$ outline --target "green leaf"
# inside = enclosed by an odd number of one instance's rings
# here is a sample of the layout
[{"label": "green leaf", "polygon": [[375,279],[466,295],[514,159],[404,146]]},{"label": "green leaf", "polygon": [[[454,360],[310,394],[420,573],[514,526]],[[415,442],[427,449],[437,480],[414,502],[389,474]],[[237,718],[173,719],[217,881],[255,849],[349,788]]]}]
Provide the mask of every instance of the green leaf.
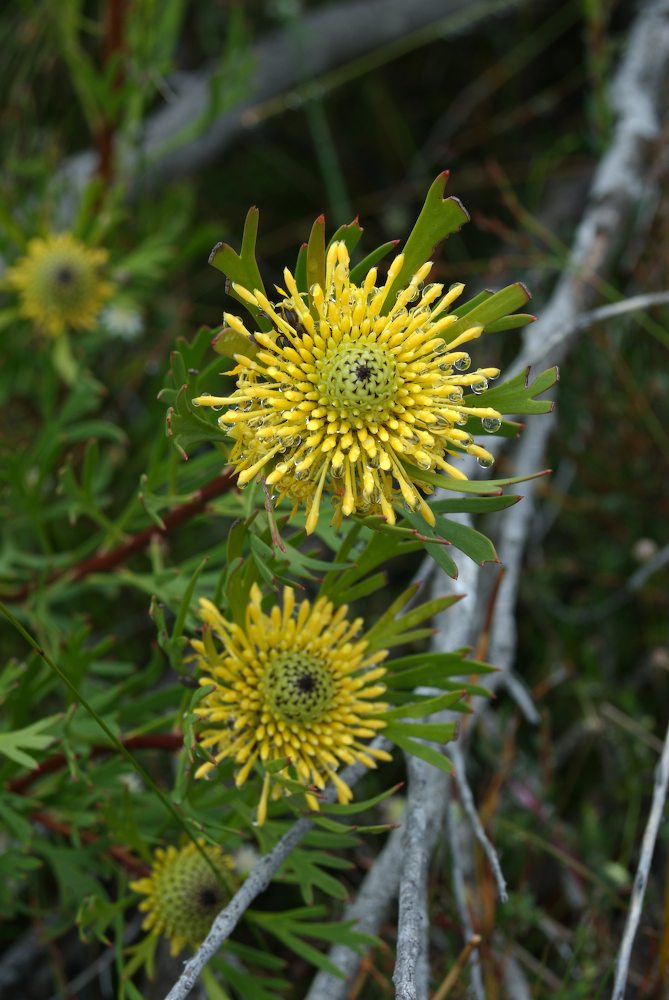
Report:
[{"label": "green leaf", "polygon": [[430,507],[435,514],[459,513],[489,513],[509,508],[524,498],[517,495],[502,495],[497,497],[480,497],[449,499],[430,501]]},{"label": "green leaf", "polygon": [[[183,459],[188,460],[188,450],[195,445],[205,441],[215,442],[221,445],[222,439],[222,433],[217,425],[202,418],[196,413],[191,401],[188,385],[184,384],[177,393],[175,405],[168,408],[166,419],[166,434]],[[164,398],[161,393],[158,398]]]},{"label": "green leaf", "polygon": [[323,289],[325,288],[325,215],[320,215],[313,223],[307,246],[306,259],[308,288],[311,289],[312,285],[317,284]]},{"label": "green leaf", "polygon": [[259,345],[239,332],[225,326],[212,340],[212,347],[218,354],[234,360],[235,355],[242,355],[249,358],[254,358],[260,350]]},{"label": "green leaf", "polygon": [[451,774],[453,769],[450,759],[427,744],[417,742],[417,741],[408,737],[398,736],[393,741],[400,749],[427,762],[447,774]]},{"label": "green leaf", "polygon": [[393,742],[396,737],[415,737],[438,743],[448,743],[456,737],[458,730],[458,725],[454,722],[441,723],[419,722],[414,723],[399,721],[388,725],[382,734]]},{"label": "green leaf", "polygon": [[467,694],[465,683],[462,689],[454,692],[449,692],[432,696],[426,696],[412,702],[402,704],[395,708],[388,709],[377,716],[389,722],[394,719],[411,718],[420,718],[445,709],[451,709],[459,711],[469,711],[468,707],[465,702],[461,705],[463,697]]},{"label": "green leaf", "polygon": [[308,291],[307,268],[307,243],[303,243],[300,248],[296,262],[294,275],[296,282],[299,291],[306,294]]},{"label": "green leaf", "polygon": [[556,384],[559,378],[559,372],[557,366],[542,372],[531,384],[529,380],[530,367],[513,378],[472,398],[467,397],[468,405],[475,406],[493,407],[503,413],[520,414],[539,414],[549,412],[554,408],[554,403],[546,400],[537,400],[535,397],[546,391]]},{"label": "green leaf", "polygon": [[532,314],[515,313],[488,324],[485,327],[487,333],[503,332],[505,331],[524,327],[536,321],[537,317]]},{"label": "green leaf", "polygon": [[542,470],[532,474],[495,480],[461,480],[445,476],[429,471],[424,471],[415,466],[402,462],[403,467],[411,477],[451,491],[473,494],[488,495],[501,495],[502,487],[528,481],[548,474],[551,470]]},{"label": "green leaf", "polygon": [[480,301],[472,308],[468,309],[456,322],[445,330],[443,336],[448,344],[472,326],[483,326],[486,330],[489,325],[505,318],[527,302],[531,297],[529,291],[521,282],[507,286],[501,290],[483,298],[479,296]]},{"label": "green leaf", "polygon": [[472,527],[458,522],[449,520],[440,516],[436,516],[434,531],[438,536],[447,540],[481,566],[488,562],[500,562],[493,544],[485,535]]},{"label": "green leaf", "polygon": [[319,815],[323,814],[344,816],[355,815],[361,812],[369,810],[375,807],[382,801],[400,791],[404,783],[401,782],[373,797],[363,800],[358,799],[353,802],[346,804],[336,803],[322,803],[319,814],[312,814],[317,822]]},{"label": "green leaf", "polygon": [[326,254],[334,242],[341,241],[346,245],[350,257],[357,246],[363,234],[363,230],[359,223],[357,216],[351,223],[341,225],[333,235],[327,245]]},{"label": "green leaf", "polygon": [[393,240],[383,244],[366,256],[363,260],[350,270],[349,278],[352,283],[360,285],[369,271],[373,267],[386,255],[399,244],[400,240]]},{"label": "green leaf", "polygon": [[[209,263],[224,274],[229,280],[252,292],[256,290],[265,291],[256,258],[256,246],[259,218],[259,209],[254,206],[249,209],[245,221],[240,255],[236,253],[228,244],[218,242],[209,255]],[[271,329],[271,324],[258,308],[248,303],[231,288],[228,293],[241,302],[252,315],[261,330]]]},{"label": "green leaf", "polygon": [[[481,565],[487,562],[499,562],[493,543],[483,534],[467,525],[461,524],[436,515],[434,527],[426,525],[421,516],[406,510],[402,510],[403,517],[416,528],[423,531],[430,537],[436,536],[445,539],[467,555],[475,562]],[[438,547],[432,545],[430,554]]]},{"label": "green leaf", "polygon": [[417,590],[417,585],[412,585],[398,597],[365,635],[369,652],[405,643],[421,636],[428,636],[432,634],[432,628],[415,630],[415,626],[441,612],[462,598],[458,595],[450,595],[424,602],[400,617],[396,616]]},{"label": "green leaf", "polygon": [[28,726],[9,732],[0,732],[0,753],[21,766],[32,769],[38,766],[37,760],[25,751],[31,750],[43,750],[51,744],[55,738],[53,735],[46,735],[42,732],[61,720],[61,715],[53,715],[42,719]]},{"label": "green leaf", "polygon": [[451,313],[459,317],[471,312],[474,308],[494,295],[494,291],[490,289],[484,289],[469,300],[460,304],[451,310]]},{"label": "green leaf", "polygon": [[404,247],[404,262],[400,272],[387,293],[382,312],[387,312],[395,300],[397,291],[405,287],[411,277],[430,257],[435,246],[449,235],[459,230],[469,219],[469,215],[457,198],[451,197],[444,199],[443,194],[449,176],[448,171],[443,171],[434,181],[429,189],[422,209]]}]

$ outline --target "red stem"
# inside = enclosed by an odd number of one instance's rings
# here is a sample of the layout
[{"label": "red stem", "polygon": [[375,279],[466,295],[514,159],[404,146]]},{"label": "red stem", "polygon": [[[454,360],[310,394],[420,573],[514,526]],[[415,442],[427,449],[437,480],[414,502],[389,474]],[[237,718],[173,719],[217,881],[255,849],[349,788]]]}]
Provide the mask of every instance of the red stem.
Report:
[{"label": "red stem", "polygon": [[[67,758],[65,754],[60,753],[47,758],[35,769],[17,777],[8,782],[7,789],[14,794],[23,794],[28,787],[42,777],[58,770],[67,765]],[[179,750],[183,745],[183,736],[179,733],[158,733],[125,738],[121,741],[124,747],[129,750],[138,749],[157,749],[175,751]],[[91,748],[90,757],[94,758],[115,752],[117,748],[112,745],[98,745]]]},{"label": "red stem", "polygon": [[[147,875],[151,869],[142,861],[125,848],[119,845],[108,845],[102,849],[128,871],[135,875]],[[70,825],[56,818],[44,810],[37,810],[31,813],[31,821],[39,823],[49,830],[69,839],[73,837],[73,830]],[[82,842],[88,844],[99,844],[100,838],[89,831],[81,830],[76,833]]]},{"label": "red stem", "polygon": [[[105,34],[104,61],[105,66],[114,55],[122,50],[123,36],[124,0],[107,0],[105,12],[105,19],[104,30]],[[109,118],[104,118],[97,136],[98,156],[98,174],[102,180],[104,187],[108,188],[111,183],[113,175],[113,159],[115,132],[115,123]],[[123,82],[123,75],[120,64],[112,82],[112,93],[118,92]]]},{"label": "red stem", "polygon": [[[165,536],[176,527],[201,512],[211,500],[227,492],[233,487],[235,481],[234,472],[226,471],[200,489],[195,495],[194,499],[176,508],[164,517],[162,527],[153,525],[132,536],[125,542],[106,553],[97,553],[73,567],[56,571],[48,578],[48,583],[69,575],[71,579],[78,580],[94,572],[105,572],[123,563],[132,555],[144,549],[154,536]],[[32,581],[10,595],[4,595],[3,599],[12,602],[22,601],[40,585]]]}]

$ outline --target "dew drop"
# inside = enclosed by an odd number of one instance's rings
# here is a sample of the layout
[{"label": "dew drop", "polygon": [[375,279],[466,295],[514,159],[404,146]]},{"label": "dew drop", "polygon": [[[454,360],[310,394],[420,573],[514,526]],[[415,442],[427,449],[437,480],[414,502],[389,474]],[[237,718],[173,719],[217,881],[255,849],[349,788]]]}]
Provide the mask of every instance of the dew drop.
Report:
[{"label": "dew drop", "polygon": [[488,383],[487,379],[483,378],[481,380],[475,383],[471,386],[472,391],[476,394],[480,394],[486,391],[488,387]]},{"label": "dew drop", "polygon": [[485,457],[478,456],[477,461],[480,467],[485,468],[491,468],[494,464],[494,459]]},{"label": "dew drop", "polygon": [[466,371],[470,367],[471,363],[471,357],[467,354],[463,354],[458,358],[454,361],[453,366],[457,371],[462,372]]},{"label": "dew drop", "polygon": [[191,402],[194,407],[198,407],[202,404],[196,399],[192,399]]},{"label": "dew drop", "polygon": [[222,406],[224,405],[212,405],[211,408],[214,411],[222,411],[224,407]]},{"label": "dew drop", "polygon": [[448,395],[448,399],[450,402],[457,403],[461,402],[463,398],[463,390],[459,387],[454,387]]},{"label": "dew drop", "polygon": [[501,425],[501,420],[497,418],[491,417],[487,417],[482,419],[482,425],[484,430],[490,433],[495,433],[500,429]]},{"label": "dew drop", "polygon": [[434,347],[434,355],[440,355],[444,353],[448,350],[448,346],[443,339]]}]

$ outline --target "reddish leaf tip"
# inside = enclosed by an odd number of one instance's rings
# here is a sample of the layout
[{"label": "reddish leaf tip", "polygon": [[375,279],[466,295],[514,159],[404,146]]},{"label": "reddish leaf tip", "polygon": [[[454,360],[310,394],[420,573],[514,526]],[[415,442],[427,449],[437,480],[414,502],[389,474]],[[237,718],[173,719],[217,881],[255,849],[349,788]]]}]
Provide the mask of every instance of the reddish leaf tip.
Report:
[{"label": "reddish leaf tip", "polygon": [[224,245],[223,241],[218,241],[214,246],[210,252],[208,259],[208,263],[212,264],[215,258],[221,249]]}]

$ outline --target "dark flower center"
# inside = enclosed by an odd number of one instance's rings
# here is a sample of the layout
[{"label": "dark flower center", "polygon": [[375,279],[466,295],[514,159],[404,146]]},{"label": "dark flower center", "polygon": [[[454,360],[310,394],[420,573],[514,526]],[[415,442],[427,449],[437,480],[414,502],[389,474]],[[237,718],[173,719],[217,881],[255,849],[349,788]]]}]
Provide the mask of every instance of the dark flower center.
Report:
[{"label": "dark flower center", "polygon": [[199,897],[199,904],[204,909],[208,909],[217,905],[220,901],[219,893],[213,887],[204,887],[200,890]]},{"label": "dark flower center", "polygon": [[75,274],[72,268],[65,266],[63,266],[57,269],[55,276],[57,283],[64,286],[69,286],[75,281]]},{"label": "dark flower center", "polygon": [[264,688],[265,697],[272,712],[289,722],[309,722],[320,718],[331,705],[334,691],[334,683],[331,671],[321,660],[305,652],[295,651],[280,654],[271,660],[265,677]]}]

